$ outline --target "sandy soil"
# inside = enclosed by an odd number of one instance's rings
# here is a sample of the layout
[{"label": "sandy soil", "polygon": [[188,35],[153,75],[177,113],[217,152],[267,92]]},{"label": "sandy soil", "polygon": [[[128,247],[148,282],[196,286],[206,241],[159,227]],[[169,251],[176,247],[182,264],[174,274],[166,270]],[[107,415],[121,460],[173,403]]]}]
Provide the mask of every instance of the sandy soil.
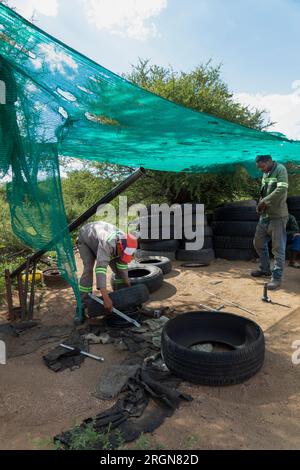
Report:
[{"label": "sandy soil", "polygon": [[[173,272],[167,276],[163,288],[153,295],[149,307],[169,306],[180,312],[199,309],[199,302],[216,308],[224,302],[209,295],[206,291],[219,294],[225,299],[237,302],[256,313],[255,317],[229,306],[226,311],[247,316],[257,321],[266,332],[267,346],[266,361],[263,370],[248,382],[242,385],[225,388],[211,388],[183,384],[183,389],[194,397],[193,403],[186,403],[151,436],[147,436],[150,445],[172,449],[296,449],[300,448],[300,367],[292,364],[292,343],[300,338],[300,272],[287,267],[283,289],[271,294],[272,301],[291,306],[291,308],[265,304],[261,301],[263,281],[251,279],[250,272],[254,264],[242,262],[232,263],[218,260],[208,268],[191,270],[182,268],[179,263],[175,263]],[[97,345],[90,347],[93,352],[104,356],[106,360],[104,365],[87,359],[80,369],[55,374],[44,365],[41,357],[57,343],[45,343],[35,352],[26,356],[11,358],[6,366],[0,366],[1,381],[0,396],[0,449],[35,449],[48,448],[52,436],[111,406],[112,402],[100,401],[94,397],[95,387],[105,367],[120,362],[125,356],[112,345]],[[44,325],[66,325],[72,322],[74,306],[71,290],[43,291],[37,315]]]}]

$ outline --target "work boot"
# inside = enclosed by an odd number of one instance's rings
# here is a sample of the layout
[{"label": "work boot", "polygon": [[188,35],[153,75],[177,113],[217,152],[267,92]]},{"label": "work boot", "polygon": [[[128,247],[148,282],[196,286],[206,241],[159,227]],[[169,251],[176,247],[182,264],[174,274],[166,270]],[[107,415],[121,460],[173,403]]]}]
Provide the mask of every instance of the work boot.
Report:
[{"label": "work boot", "polygon": [[251,276],[256,278],[265,277],[271,277],[271,271],[265,272],[259,269],[260,270],[258,270],[251,272]]},{"label": "work boot", "polygon": [[268,290],[276,290],[281,287],[281,280],[272,279],[271,282],[268,283]]}]

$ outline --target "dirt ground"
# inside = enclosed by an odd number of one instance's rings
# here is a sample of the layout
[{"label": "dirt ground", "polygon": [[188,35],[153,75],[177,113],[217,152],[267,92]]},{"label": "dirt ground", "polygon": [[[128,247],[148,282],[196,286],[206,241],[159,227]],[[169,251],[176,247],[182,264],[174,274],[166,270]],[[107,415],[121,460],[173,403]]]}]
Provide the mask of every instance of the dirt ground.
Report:
[{"label": "dirt ground", "polygon": [[[149,306],[156,307],[167,306],[182,312],[199,309],[199,303],[217,307],[224,303],[209,295],[206,291],[219,294],[225,299],[237,302],[256,313],[255,317],[229,306],[226,311],[248,316],[258,322],[265,331],[267,344],[266,362],[261,372],[245,384],[223,388],[212,388],[183,384],[182,389],[193,396],[193,402],[186,403],[153,434],[145,436],[145,446],[152,448],[177,449],[300,449],[300,366],[293,365],[291,357],[293,353],[292,343],[300,339],[300,272],[287,267],[282,290],[270,294],[273,301],[290,306],[290,308],[266,304],[261,301],[263,281],[251,279],[250,274],[254,264],[244,262],[229,262],[217,260],[209,268],[195,269],[185,269],[175,262],[173,272],[166,276],[163,288],[152,296]],[[124,359],[124,352],[119,352],[114,345],[91,345],[91,352],[105,356],[105,364],[86,359],[80,369],[55,374],[44,365],[41,357],[58,343],[54,337],[50,343],[42,341],[36,351],[26,355],[9,359],[6,366],[0,366],[1,381],[0,394],[0,446],[1,450],[24,449],[40,449],[49,448],[51,439],[54,435],[111,406],[114,402],[102,401],[94,397],[95,388],[105,367],[119,363]],[[71,290],[47,290],[40,293],[40,307],[35,315],[42,321],[42,325],[72,325],[74,306]],[[2,310],[3,322],[5,316]]]}]

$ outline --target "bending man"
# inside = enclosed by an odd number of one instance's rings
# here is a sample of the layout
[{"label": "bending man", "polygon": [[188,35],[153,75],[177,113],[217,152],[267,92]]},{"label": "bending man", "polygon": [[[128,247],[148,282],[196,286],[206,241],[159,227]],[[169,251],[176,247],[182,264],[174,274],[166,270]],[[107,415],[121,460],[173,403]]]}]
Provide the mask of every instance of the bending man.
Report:
[{"label": "bending man", "polygon": [[88,298],[88,294],[93,292],[93,272],[96,261],[96,280],[97,290],[100,290],[103,298],[105,308],[108,312],[112,311],[113,305],[106,286],[106,277],[108,265],[116,273],[116,283],[130,287],[130,283],[128,275],[128,265],[132,260],[134,254],[137,248],[137,239],[132,235],[123,233],[113,225],[100,221],[87,224],[81,228],[79,232],[78,243],[79,252],[83,262],[84,269],[80,281],[80,287],[82,304],[85,306]]}]

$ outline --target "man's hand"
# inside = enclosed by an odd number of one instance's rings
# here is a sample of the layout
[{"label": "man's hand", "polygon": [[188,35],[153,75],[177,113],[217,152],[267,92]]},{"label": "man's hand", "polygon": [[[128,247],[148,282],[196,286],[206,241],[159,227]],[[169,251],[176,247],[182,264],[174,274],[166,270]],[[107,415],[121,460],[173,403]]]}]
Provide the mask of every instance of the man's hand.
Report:
[{"label": "man's hand", "polygon": [[264,212],[264,211],[266,208],[267,207],[264,201],[265,200],[260,200],[260,201],[257,208],[258,212],[260,213]]},{"label": "man's hand", "polygon": [[129,288],[130,286],[131,288],[131,283],[129,279],[129,277],[126,281],[125,279],[124,282],[125,286]]},{"label": "man's hand", "polygon": [[113,308],[113,303],[106,289],[104,290],[105,289],[101,290],[102,295],[103,299],[104,305],[105,310],[109,313],[111,313]]}]

